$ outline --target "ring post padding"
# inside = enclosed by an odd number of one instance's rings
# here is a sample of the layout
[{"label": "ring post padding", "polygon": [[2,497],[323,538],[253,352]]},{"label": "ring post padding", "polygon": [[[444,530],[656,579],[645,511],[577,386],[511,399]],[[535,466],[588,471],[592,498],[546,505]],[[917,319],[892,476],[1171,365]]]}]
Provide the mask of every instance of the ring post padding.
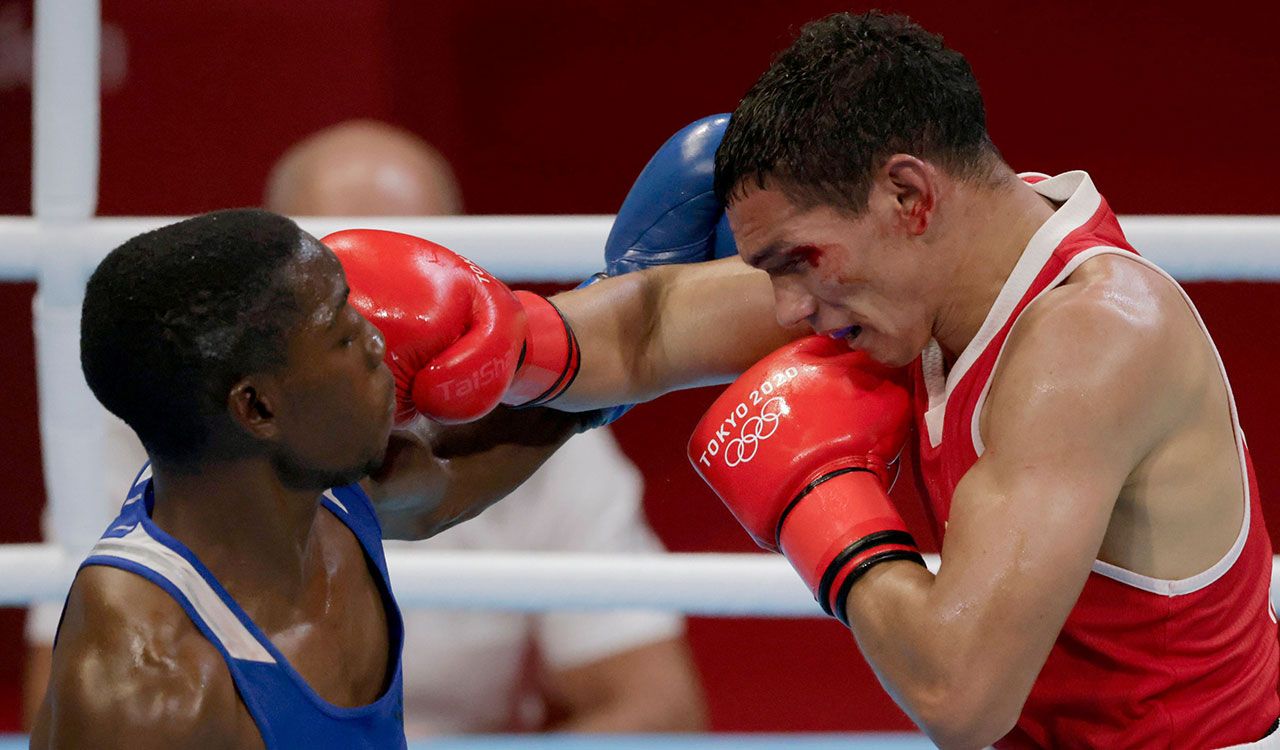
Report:
[{"label": "ring post padding", "polygon": [[104,507],[106,467],[103,454],[106,437],[103,410],[85,382],[80,365],[79,352],[80,313],[85,277],[81,254],[68,247],[61,252],[45,254],[33,307],[41,447],[46,497],[46,528],[71,552],[82,555],[104,531],[101,512],[86,512]]},{"label": "ring post padding", "polygon": [[33,151],[33,214],[45,222],[81,221],[92,216],[96,208],[99,166],[99,112],[100,108],[99,61],[101,26],[98,0],[36,0],[34,12]]}]

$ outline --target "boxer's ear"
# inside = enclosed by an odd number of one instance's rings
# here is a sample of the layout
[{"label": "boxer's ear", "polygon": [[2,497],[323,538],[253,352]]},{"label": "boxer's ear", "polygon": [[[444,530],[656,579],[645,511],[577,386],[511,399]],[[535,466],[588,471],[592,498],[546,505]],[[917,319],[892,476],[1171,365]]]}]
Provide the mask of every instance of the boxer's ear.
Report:
[{"label": "boxer's ear", "polygon": [[241,379],[230,390],[227,401],[228,411],[232,419],[241,429],[252,437],[261,440],[269,440],[277,438],[280,431],[275,419],[277,395],[271,383],[261,382],[252,375]]},{"label": "boxer's ear", "polygon": [[893,200],[884,202],[894,214],[894,223],[913,236],[921,235],[928,228],[936,202],[938,186],[936,169],[928,163],[916,157],[906,154],[893,154],[877,173],[873,182],[873,193],[878,192]]}]

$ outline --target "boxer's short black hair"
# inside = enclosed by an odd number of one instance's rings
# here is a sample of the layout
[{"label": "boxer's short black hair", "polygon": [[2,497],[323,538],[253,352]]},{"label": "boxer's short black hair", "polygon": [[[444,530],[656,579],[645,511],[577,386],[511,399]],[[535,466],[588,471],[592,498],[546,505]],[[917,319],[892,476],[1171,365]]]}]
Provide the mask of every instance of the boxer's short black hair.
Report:
[{"label": "boxer's short black hair", "polygon": [[807,24],[791,47],[781,52],[736,108],[716,156],[714,189],[722,204],[729,205],[751,181],[760,188],[768,180],[802,208],[826,203],[859,214],[866,208],[873,172],[891,155],[904,152],[935,163],[959,176],[989,169],[990,156],[997,154],[986,131],[985,109],[978,85],[966,58],[906,17],[873,12],[862,15],[838,14]]},{"label": "boxer's short black hair", "polygon": [[294,286],[283,269],[311,239],[291,219],[258,209],[235,209],[208,213],[136,236],[108,254],[88,281],[81,317],[81,365],[89,386],[101,403],[135,431],[153,458],[180,464],[196,461],[209,440],[215,419],[227,418],[227,398],[233,384],[246,374],[271,370],[284,364],[288,333],[301,317]]}]

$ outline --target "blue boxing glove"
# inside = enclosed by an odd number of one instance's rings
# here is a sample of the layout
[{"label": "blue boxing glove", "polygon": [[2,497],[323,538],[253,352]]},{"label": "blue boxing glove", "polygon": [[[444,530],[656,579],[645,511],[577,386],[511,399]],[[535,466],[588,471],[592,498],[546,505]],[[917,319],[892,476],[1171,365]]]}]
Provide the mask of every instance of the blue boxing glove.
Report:
[{"label": "blue boxing glove", "polygon": [[693,263],[736,255],[736,249],[723,208],[716,199],[713,188],[715,154],[730,119],[729,114],[719,114],[700,119],[678,131],[661,146],[642,171],[620,207],[605,246],[606,275],[613,276],[658,265]]},{"label": "blue boxing glove", "polygon": [[[736,255],[737,251],[723,207],[717,200],[713,188],[715,155],[730,118],[729,114],[718,114],[700,119],[681,129],[662,145],[641,172],[619,209],[605,246],[605,271],[584,282],[584,286],[603,277],[619,275],[659,265],[695,263]],[[609,424],[627,412],[633,405],[625,404],[601,410],[597,425]]]}]

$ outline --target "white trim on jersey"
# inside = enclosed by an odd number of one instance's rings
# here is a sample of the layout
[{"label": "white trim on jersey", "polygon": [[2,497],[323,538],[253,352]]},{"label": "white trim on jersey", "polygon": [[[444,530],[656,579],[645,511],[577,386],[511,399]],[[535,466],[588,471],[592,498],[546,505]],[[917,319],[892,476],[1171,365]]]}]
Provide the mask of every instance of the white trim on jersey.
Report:
[{"label": "white trim on jersey", "polygon": [[339,508],[344,514],[350,515],[350,512],[347,508],[337,497],[332,488],[325,490],[322,494],[323,497],[331,502]]},{"label": "white trim on jersey", "polygon": [[[1223,362],[1203,320],[1185,291],[1169,274],[1145,258],[1123,249],[1105,246],[1096,246],[1080,252],[1072,258],[1050,284],[1037,294],[1030,304],[1057,287],[1084,262],[1101,255],[1112,255],[1136,262],[1156,272],[1173,284],[1193,314],[1213,353],[1226,391],[1242,480],[1244,511],[1241,528],[1233,545],[1224,556],[1206,570],[1185,579],[1160,579],[1140,574],[1101,560],[1095,560],[1092,567],[1094,572],[1135,588],[1155,594],[1167,596],[1185,595],[1200,590],[1215,582],[1231,568],[1242,553],[1249,532],[1251,511],[1249,479],[1244,455],[1245,445],[1243,432],[1240,426],[1234,397]],[[975,406],[970,427],[973,445],[979,458],[985,449],[980,430],[980,417],[1004,351],[1003,345],[993,365],[992,374],[987,380]]]},{"label": "white trim on jersey", "polygon": [[[980,430],[980,416],[1008,342],[1008,338],[1012,338],[1012,332],[1020,321],[1020,317],[1011,325],[1009,336],[1001,347],[993,363],[991,376],[987,380],[976,402],[970,425],[971,438],[976,454],[980,457],[986,449]],[[1069,260],[1057,276],[1028,303],[1028,308],[1046,294],[1059,286],[1085,261],[1102,254],[1119,252],[1135,257],[1139,257],[1121,249],[1098,246],[1081,251]]]},{"label": "white trim on jersey", "polygon": [[134,481],[130,489],[127,497],[122,506],[126,506],[143,499],[145,492],[146,483],[152,476],[152,468],[149,460],[141,469]]},{"label": "white trim on jersey", "polygon": [[929,398],[928,407],[924,415],[930,445],[936,448],[942,441],[947,401],[956,386],[1002,328],[1048,260],[1066,237],[1093,216],[1101,203],[1101,197],[1086,172],[1072,171],[1029,185],[1039,194],[1062,205],[1033,235],[993,304],[978,332],[958,358],[950,373],[944,375],[944,363],[938,343],[932,339],[922,354],[922,371]]},{"label": "white trim on jersey", "polygon": [[99,540],[90,552],[90,556],[100,555],[118,558],[136,563],[153,571],[167,580],[184,595],[210,630],[232,658],[245,661],[272,663],[276,661],[257,638],[250,632],[188,560],[150,536],[141,524],[137,524],[122,537],[105,537]]}]

